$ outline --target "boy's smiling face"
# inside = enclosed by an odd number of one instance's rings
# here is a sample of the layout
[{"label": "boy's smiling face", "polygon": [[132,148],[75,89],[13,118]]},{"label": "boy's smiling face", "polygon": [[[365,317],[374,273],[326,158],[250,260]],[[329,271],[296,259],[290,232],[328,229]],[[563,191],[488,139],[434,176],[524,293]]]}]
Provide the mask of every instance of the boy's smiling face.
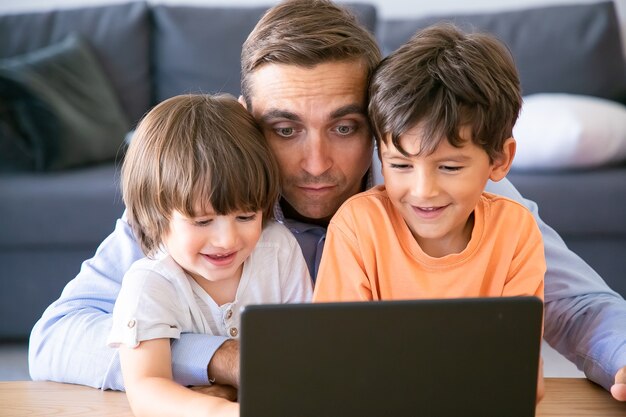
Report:
[{"label": "boy's smiling face", "polygon": [[162,240],[168,252],[181,267],[191,275],[197,283],[213,296],[209,288],[211,282],[238,282],[242,272],[244,262],[254,250],[262,232],[262,211],[252,212],[239,211],[223,215],[215,214],[210,204],[206,203],[207,208],[202,215],[190,218],[175,210],[169,223],[169,227]]},{"label": "boy's smiling face", "polygon": [[[507,139],[502,156],[492,163],[486,151],[469,140],[470,129],[461,128],[460,135],[465,141],[462,147],[456,148],[446,140],[441,141],[433,153],[416,156],[404,156],[393,144],[390,137],[380,145],[382,170],[388,195],[396,209],[400,212],[422,250],[431,256],[438,257],[462,251],[470,240],[473,224],[472,214],[488,180],[498,181],[507,174],[515,149],[515,141],[511,138]],[[421,131],[419,123],[401,136],[400,144],[408,154],[415,155],[420,151]]]}]

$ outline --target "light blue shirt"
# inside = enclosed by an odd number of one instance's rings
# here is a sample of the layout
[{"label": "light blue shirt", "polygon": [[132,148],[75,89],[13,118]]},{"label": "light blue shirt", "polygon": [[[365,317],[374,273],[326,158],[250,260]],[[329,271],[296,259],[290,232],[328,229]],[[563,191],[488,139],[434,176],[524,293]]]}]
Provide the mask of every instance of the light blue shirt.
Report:
[{"label": "light blue shirt", "polygon": [[[30,374],[33,380],[49,380],[86,385],[98,388],[124,390],[117,350],[106,347],[106,339],[111,327],[111,315],[123,276],[132,263],[143,256],[124,215],[117,223],[114,232],[101,244],[93,258],[84,262],[78,275],[68,283],[59,299],[48,307],[33,329],[30,340],[29,353]],[[547,265],[545,281],[545,338],[549,344],[583,370],[588,378],[607,389],[612,385],[616,371],[626,364],[626,303],[623,298],[609,288],[597,273],[567,247],[557,233],[540,220],[536,203],[523,198],[507,179],[487,186],[488,191],[506,196],[526,205],[534,215],[543,234]],[[180,339],[172,341],[173,378],[182,385],[208,385],[207,366],[213,355],[226,338],[201,334],[183,334]],[[292,232],[300,244],[312,275],[316,274],[325,237],[325,228],[281,218],[282,214],[278,209],[277,216]]]}]

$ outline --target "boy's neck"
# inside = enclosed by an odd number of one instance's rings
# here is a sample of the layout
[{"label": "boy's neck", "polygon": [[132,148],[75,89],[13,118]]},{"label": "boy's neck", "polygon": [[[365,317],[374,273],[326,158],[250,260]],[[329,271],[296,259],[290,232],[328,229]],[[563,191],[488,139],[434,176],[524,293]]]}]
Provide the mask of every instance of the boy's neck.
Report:
[{"label": "boy's neck", "polygon": [[219,306],[235,301],[243,269],[243,264],[242,264],[237,274],[229,279],[217,281],[212,281],[208,280],[203,277],[197,276],[190,274],[192,277],[198,284],[215,302]]},{"label": "boy's neck", "polygon": [[467,247],[471,239],[472,233],[474,227],[475,219],[474,212],[472,212],[467,221],[461,233],[456,234],[445,238],[437,239],[423,239],[417,236],[415,238],[418,244],[424,253],[434,258],[440,258],[449,255],[460,253]]}]

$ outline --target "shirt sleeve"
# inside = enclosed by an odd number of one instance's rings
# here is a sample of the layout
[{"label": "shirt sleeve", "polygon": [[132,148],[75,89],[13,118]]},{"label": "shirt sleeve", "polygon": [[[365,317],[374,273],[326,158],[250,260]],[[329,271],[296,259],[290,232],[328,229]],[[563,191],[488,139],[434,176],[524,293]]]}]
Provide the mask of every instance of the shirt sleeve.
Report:
[{"label": "shirt sleeve", "polygon": [[[33,328],[29,343],[29,359],[30,375],[33,380],[47,380],[85,385],[103,389],[124,390],[117,350],[106,346],[106,340],[112,325],[111,315],[121,284],[122,278],[133,262],[144,256],[134,238],[130,227],[123,216],[117,223],[114,232],[102,242],[93,258],[84,262],[78,275],[67,284],[59,299],[49,306]],[[215,352],[226,339],[222,337],[190,334],[184,334],[172,346],[173,371],[175,380],[183,385],[208,385],[207,366]]]},{"label": "shirt sleeve", "polygon": [[180,299],[176,284],[152,270],[132,267],[125,276],[113,310],[112,328],[107,343],[111,347],[118,347],[122,344],[134,349],[143,341],[161,338],[178,339],[182,331],[191,327],[191,319],[184,309],[188,302]]},{"label": "shirt sleeve", "polygon": [[343,219],[336,216],[329,226],[313,296],[313,302],[360,301],[368,301],[373,299],[370,282],[366,273],[358,243],[350,228]]},{"label": "shirt sleeve", "polygon": [[536,203],[523,198],[507,179],[495,183],[489,182],[487,190],[513,199],[527,206],[535,218],[542,234],[547,267],[545,278],[545,324],[544,337],[549,344],[571,361],[591,380],[608,389],[613,383],[616,372],[626,364],[626,303],[621,296],[609,288],[599,275],[578,256],[567,247],[559,235],[540,219]]}]

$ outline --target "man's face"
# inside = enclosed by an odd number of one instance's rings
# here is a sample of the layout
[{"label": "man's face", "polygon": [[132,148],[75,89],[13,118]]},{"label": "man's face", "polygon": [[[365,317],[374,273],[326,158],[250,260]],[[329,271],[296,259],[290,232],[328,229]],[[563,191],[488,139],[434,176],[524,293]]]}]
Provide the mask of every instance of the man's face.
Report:
[{"label": "man's face", "polygon": [[281,175],[282,196],[301,218],[317,222],[327,222],[345,200],[361,190],[363,178],[371,163],[373,144],[367,120],[365,99],[367,78],[365,65],[358,61],[327,62],[310,68],[279,64],[265,64],[251,74],[251,97],[252,113],[260,124],[278,161]]}]

